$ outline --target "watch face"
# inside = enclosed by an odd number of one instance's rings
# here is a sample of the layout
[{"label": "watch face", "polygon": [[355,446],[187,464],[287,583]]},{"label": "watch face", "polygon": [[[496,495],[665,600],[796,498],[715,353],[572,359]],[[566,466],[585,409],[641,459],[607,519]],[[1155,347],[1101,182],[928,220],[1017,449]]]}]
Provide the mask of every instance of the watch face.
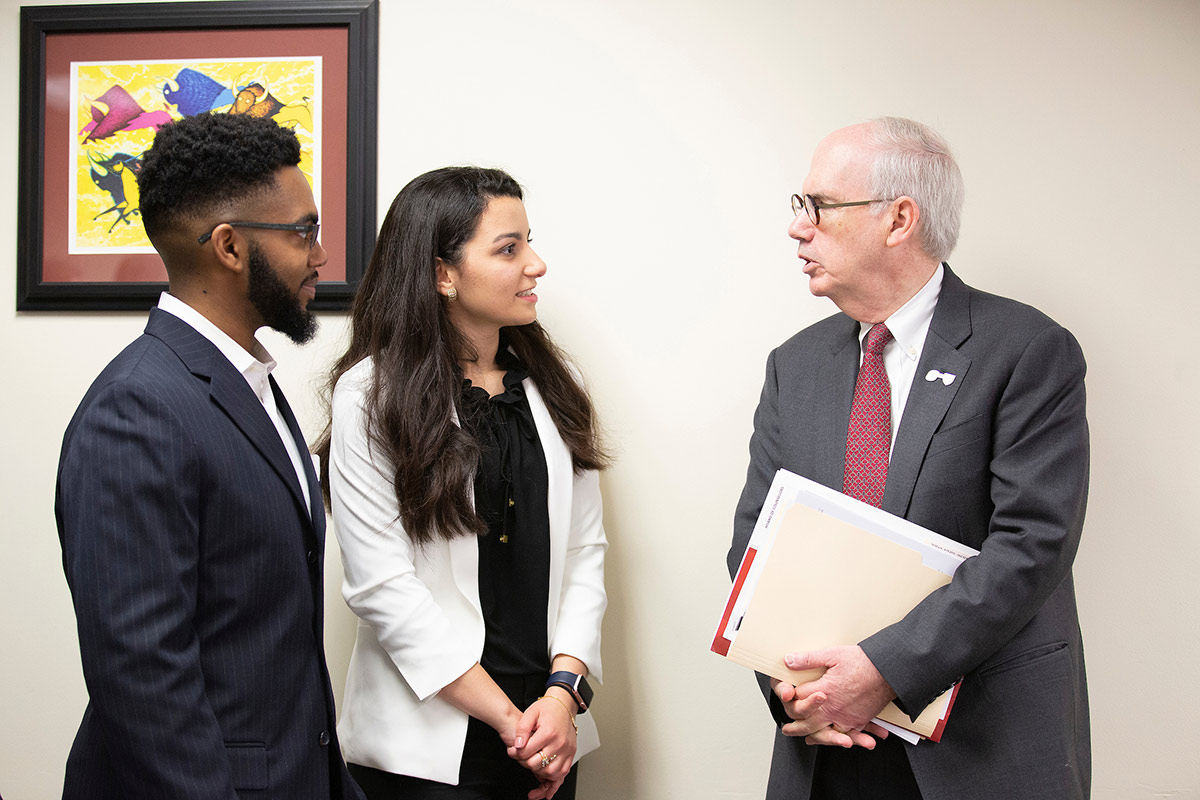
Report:
[{"label": "watch face", "polygon": [[578,693],[585,707],[590,707],[593,696],[593,691],[587,682],[586,678],[582,676],[579,676],[578,685]]},{"label": "watch face", "polygon": [[547,684],[547,689],[551,686],[559,686],[567,690],[575,699],[581,713],[587,710],[591,703],[593,692],[585,677],[568,671],[559,671],[550,675]]}]

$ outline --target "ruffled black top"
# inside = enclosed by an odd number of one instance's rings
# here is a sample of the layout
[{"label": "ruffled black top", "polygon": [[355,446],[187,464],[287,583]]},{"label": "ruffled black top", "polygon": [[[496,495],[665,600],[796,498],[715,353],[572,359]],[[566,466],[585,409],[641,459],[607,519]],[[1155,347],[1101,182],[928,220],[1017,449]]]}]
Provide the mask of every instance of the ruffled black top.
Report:
[{"label": "ruffled black top", "polygon": [[464,378],[460,401],[460,424],[478,440],[481,452],[474,483],[476,510],[488,525],[488,532],[479,538],[479,592],[486,632],[481,664],[490,674],[527,675],[543,673],[548,669],[547,612],[549,585],[550,543],[547,503],[548,485],[546,461],[522,382],[529,374],[516,356],[503,348],[497,356],[497,364],[506,370],[503,392],[493,397]]}]

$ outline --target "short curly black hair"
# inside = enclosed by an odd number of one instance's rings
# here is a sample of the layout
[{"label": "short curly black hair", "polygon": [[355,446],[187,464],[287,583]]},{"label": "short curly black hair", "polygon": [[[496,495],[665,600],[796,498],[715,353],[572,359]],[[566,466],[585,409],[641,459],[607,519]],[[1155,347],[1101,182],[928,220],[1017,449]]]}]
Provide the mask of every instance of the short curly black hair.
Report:
[{"label": "short curly black hair", "polygon": [[153,239],[183,218],[196,216],[212,208],[271,185],[278,168],[297,165],[300,159],[300,145],[293,131],[281,127],[270,119],[238,114],[214,113],[187,117],[160,127],[150,149],[145,152],[138,178],[141,217],[148,236]]}]

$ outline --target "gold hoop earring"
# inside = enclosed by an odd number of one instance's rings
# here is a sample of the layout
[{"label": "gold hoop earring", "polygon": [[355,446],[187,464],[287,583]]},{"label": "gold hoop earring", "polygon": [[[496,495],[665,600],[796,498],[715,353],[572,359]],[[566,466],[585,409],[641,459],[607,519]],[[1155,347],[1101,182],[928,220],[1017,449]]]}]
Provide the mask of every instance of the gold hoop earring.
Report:
[{"label": "gold hoop earring", "polygon": [[449,301],[454,301],[457,297],[457,292],[455,288],[451,287],[448,291],[446,296]]}]

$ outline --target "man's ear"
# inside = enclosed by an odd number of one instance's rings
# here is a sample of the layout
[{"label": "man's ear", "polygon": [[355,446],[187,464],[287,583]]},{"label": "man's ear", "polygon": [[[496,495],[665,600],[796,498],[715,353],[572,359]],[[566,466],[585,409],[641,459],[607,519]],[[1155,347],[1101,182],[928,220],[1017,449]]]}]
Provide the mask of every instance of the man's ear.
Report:
[{"label": "man's ear", "polygon": [[240,273],[245,270],[248,259],[248,241],[237,232],[232,226],[223,223],[215,227],[209,241],[206,246],[211,247],[218,263],[221,267],[235,273]]},{"label": "man's ear", "polygon": [[901,196],[892,202],[889,212],[890,225],[886,242],[888,247],[895,247],[907,241],[915,235],[920,215],[919,208],[913,198],[906,196]]},{"label": "man's ear", "polygon": [[436,260],[437,282],[437,291],[445,297],[453,287],[457,274],[457,269],[439,257]]}]

